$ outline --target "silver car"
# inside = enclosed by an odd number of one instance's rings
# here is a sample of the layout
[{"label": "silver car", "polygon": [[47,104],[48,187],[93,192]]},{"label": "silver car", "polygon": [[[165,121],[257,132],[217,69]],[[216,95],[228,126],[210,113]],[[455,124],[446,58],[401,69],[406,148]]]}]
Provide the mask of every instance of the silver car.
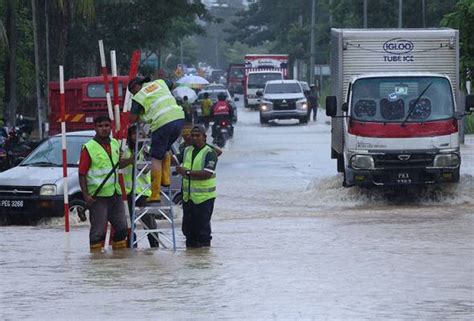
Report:
[{"label": "silver car", "polygon": [[[61,217],[64,213],[64,202],[63,189],[64,183],[62,165],[61,135],[57,135],[48,138],[42,143],[26,158],[16,167],[0,173],[0,222],[4,224],[31,224],[44,217]],[[67,133],[68,186],[69,200],[69,208],[71,221],[79,221],[78,216],[79,211],[85,212],[86,207],[80,188],[78,174],[78,166],[82,145],[95,136],[95,131],[80,131]],[[172,188],[175,200],[179,200],[181,181],[175,172],[172,178]]]}]

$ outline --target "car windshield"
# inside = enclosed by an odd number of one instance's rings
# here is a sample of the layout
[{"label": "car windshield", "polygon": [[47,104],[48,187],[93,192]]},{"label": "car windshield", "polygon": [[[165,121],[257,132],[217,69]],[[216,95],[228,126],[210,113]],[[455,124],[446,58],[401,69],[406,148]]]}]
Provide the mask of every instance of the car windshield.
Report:
[{"label": "car windshield", "polygon": [[[61,137],[57,136],[49,138],[37,147],[19,166],[49,166],[58,167],[62,166],[62,156]],[[79,162],[79,158],[82,146],[85,143],[93,137],[87,136],[67,136],[67,154],[68,166],[77,167]]]},{"label": "car windshield", "polygon": [[281,80],[282,78],[282,74],[273,72],[274,73],[259,73],[249,74],[248,79],[248,88],[264,88],[267,81],[276,80]]},{"label": "car windshield", "polygon": [[[212,91],[206,92],[209,94],[209,98],[214,101],[217,101],[218,97],[218,95],[224,93],[228,99],[230,96],[227,90],[223,91]],[[204,99],[204,92],[200,92],[198,96],[198,100],[200,100]]]},{"label": "car windshield", "polygon": [[301,93],[302,91],[300,86],[296,83],[278,83],[274,84],[268,84],[265,89],[265,94],[274,94],[293,93]]},{"label": "car windshield", "polygon": [[239,79],[243,78],[244,74],[244,69],[242,68],[233,68],[231,67],[230,73],[230,77],[241,78]]},{"label": "car windshield", "polygon": [[383,78],[374,78],[360,79],[355,82],[352,87],[351,116],[355,119],[364,121],[385,122],[402,122],[406,119],[407,122],[422,122],[453,118],[454,106],[450,83],[446,78],[440,77],[385,77]]}]

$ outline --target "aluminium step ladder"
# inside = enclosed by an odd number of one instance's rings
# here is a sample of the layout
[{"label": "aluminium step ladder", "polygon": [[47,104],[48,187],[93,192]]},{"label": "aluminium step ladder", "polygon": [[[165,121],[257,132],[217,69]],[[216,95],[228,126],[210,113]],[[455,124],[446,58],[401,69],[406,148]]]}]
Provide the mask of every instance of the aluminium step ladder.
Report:
[{"label": "aluminium step ladder", "polygon": [[[147,204],[143,207],[137,206],[136,202],[147,190],[151,189],[151,185],[146,186],[141,193],[137,193],[137,184],[138,178],[149,174],[151,167],[151,159],[148,157],[140,157],[140,155],[145,155],[149,149],[151,144],[151,139],[144,128],[140,123],[137,127],[134,160],[132,193],[131,220],[131,248],[138,247],[138,243],[144,239],[148,240],[149,234],[158,241],[161,247],[167,248],[171,248],[176,251],[175,219],[173,210],[174,200],[178,191],[172,188],[172,184],[168,187],[161,187],[161,202]],[[144,215],[152,215],[156,221],[157,225],[157,229],[150,229],[143,221]]]}]

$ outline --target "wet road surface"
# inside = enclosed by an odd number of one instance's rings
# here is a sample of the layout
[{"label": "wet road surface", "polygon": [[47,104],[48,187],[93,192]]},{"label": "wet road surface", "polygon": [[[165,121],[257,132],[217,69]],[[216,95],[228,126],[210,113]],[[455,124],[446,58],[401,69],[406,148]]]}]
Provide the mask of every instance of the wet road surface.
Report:
[{"label": "wet road surface", "polygon": [[0,319],[130,319],[258,319],[285,320],[314,319],[452,319],[471,320],[474,315],[474,169],[474,138],[469,136],[464,150],[461,183],[456,186],[427,189],[417,193],[393,196],[385,191],[341,188],[342,178],[335,173],[335,162],[329,159],[329,127],[323,118],[307,126],[294,126],[289,121],[262,128],[258,123],[258,114],[241,109],[234,139],[225,149],[218,165],[218,198],[213,220],[214,239],[212,249],[185,250],[183,238],[178,230],[178,251],[146,249],[146,243],[137,251],[108,252],[94,255],[88,253],[88,226],[74,226],[68,237],[62,230],[60,221],[51,221],[35,227],[0,227]]}]

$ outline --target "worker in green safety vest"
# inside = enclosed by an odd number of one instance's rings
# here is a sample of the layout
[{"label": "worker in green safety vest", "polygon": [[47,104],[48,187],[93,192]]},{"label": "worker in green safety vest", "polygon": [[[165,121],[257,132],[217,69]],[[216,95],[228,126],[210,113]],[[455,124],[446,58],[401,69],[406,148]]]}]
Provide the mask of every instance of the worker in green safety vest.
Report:
[{"label": "worker in green safety vest", "polygon": [[206,144],[206,129],[201,125],[196,125],[191,130],[191,135],[192,145],[185,148],[184,153],[180,155],[178,160],[182,165],[177,167],[176,170],[182,177],[183,207],[183,212],[182,231],[186,238],[186,246],[189,248],[210,246],[212,237],[211,232],[211,218],[213,211],[216,194],[216,176],[215,171],[217,163],[217,155],[214,149],[210,146]]},{"label": "worker in green safety vest", "polygon": [[165,81],[161,79],[151,81],[149,77],[137,77],[130,81],[128,85],[129,91],[133,94],[131,111],[129,116],[131,122],[141,121],[150,125],[151,133],[151,149],[150,154],[152,158],[152,192],[146,201],[151,202],[160,202],[161,186],[170,186],[170,173],[171,157],[170,148],[180,135],[184,122],[184,113],[181,107],[177,103],[170,91],[174,85],[171,81]]},{"label": "worker in green safety vest", "polygon": [[126,239],[128,232],[127,223],[125,215],[124,205],[121,198],[121,190],[118,177],[118,167],[124,167],[124,163],[120,162],[120,149],[118,141],[110,137],[111,131],[111,121],[108,116],[97,116],[94,121],[96,134],[94,138],[84,144],[81,152],[79,164],[79,181],[84,200],[89,208],[89,217],[91,225],[89,236],[90,246],[91,253],[101,251],[105,241],[107,221],[111,223],[115,231],[113,237],[113,249],[122,249],[127,247]]},{"label": "worker in green safety vest", "polygon": [[[129,126],[127,134],[127,141],[128,145],[122,155],[122,158],[126,165],[123,170],[124,185],[127,195],[128,204],[130,211],[132,210],[134,193],[133,195],[134,173],[134,154],[136,141],[137,127],[135,126]],[[135,200],[135,207],[142,207],[146,205],[145,198],[151,196],[150,184],[151,186],[151,177],[149,172],[145,172],[136,179],[135,195],[139,197]],[[141,219],[142,223],[145,224],[146,228],[152,230],[157,230],[157,225],[154,214],[144,214]],[[159,247],[158,233],[151,233],[147,235],[151,247],[154,248]],[[144,160],[143,152],[139,155],[138,160]]]}]

